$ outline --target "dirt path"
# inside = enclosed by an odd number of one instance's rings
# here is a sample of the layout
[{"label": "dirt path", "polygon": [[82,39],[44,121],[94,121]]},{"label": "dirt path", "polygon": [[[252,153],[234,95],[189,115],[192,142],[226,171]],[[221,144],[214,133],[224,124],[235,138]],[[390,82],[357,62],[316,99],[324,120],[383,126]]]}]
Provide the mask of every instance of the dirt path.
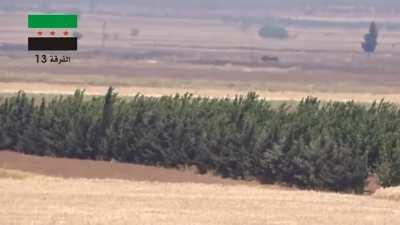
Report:
[{"label": "dirt path", "polygon": [[105,162],[88,160],[82,160],[46,157],[41,157],[21,154],[9,151],[0,151],[0,168],[17,170],[27,172],[43,175],[67,178],[86,178],[109,179],[117,179],[141,181],[152,181],[174,183],[194,183],[217,184],[243,184],[244,182],[231,180],[209,175],[199,175],[189,171],[181,171],[173,169],[167,169],[149,166],[145,166],[130,164]]}]

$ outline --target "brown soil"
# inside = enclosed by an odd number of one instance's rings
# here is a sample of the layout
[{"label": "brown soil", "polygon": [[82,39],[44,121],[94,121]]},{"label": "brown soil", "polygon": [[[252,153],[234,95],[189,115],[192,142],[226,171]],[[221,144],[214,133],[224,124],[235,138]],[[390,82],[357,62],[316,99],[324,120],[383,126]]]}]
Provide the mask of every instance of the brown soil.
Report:
[{"label": "brown soil", "polygon": [[24,171],[49,176],[53,176],[67,178],[119,179],[141,181],[152,181],[178,183],[182,182],[189,183],[225,184],[239,184],[243,182],[231,180],[209,175],[199,175],[189,171],[181,171],[173,169],[167,169],[154,167],[121,163],[116,163],[100,161],[84,160],[57,158],[32,156],[13,152],[11,151],[0,151],[0,168],[10,169]]}]

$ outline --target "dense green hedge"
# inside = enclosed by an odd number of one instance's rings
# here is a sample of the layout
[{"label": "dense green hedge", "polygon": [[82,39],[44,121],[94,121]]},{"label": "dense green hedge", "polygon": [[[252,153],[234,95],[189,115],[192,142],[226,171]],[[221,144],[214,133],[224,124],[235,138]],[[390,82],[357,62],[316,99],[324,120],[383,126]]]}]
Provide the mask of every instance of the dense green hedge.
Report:
[{"label": "dense green hedge", "polygon": [[339,191],[362,191],[363,181],[371,172],[377,173],[384,185],[400,185],[400,109],[395,105],[383,102],[365,106],[350,102],[346,103],[331,102],[322,104],[316,99],[308,97],[295,106],[272,107],[269,102],[258,98],[255,93],[233,99],[221,99],[199,98],[187,94],[182,96],[146,97],[138,95],[128,100],[119,98],[110,89],[105,97],[95,97],[85,100],[83,91],[76,91],[74,96],[54,98],[47,103],[44,99],[38,103],[21,92],[14,97],[2,99],[0,106],[0,149],[10,149],[31,154],[106,160],[113,159],[124,162],[171,167],[196,166],[201,172],[214,172],[225,177],[241,179],[258,179],[268,183],[284,183],[300,187],[324,189]]}]

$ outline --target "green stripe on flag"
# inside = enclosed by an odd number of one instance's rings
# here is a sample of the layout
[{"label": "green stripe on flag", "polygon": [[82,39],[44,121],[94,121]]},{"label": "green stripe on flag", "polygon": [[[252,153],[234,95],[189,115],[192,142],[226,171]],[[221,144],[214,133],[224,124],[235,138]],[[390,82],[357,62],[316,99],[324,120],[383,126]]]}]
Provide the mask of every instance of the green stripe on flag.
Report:
[{"label": "green stripe on flag", "polygon": [[45,14],[43,15],[28,15],[28,27],[31,28],[77,28],[78,24],[78,17],[77,15],[69,14]]}]

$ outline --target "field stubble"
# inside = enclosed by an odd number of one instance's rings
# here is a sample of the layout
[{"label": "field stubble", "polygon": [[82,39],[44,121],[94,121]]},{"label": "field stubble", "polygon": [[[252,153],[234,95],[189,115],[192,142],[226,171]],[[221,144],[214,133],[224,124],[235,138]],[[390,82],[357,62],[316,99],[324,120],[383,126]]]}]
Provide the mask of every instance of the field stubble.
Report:
[{"label": "field stubble", "polygon": [[389,188],[381,189],[377,191],[374,195],[374,197],[384,199],[386,199],[398,201],[400,202],[400,187],[391,187]]},{"label": "field stubble", "polygon": [[49,225],[66,224],[73,225],[112,224],[116,225],[131,224],[157,224],[161,225],[198,224],[233,224],[241,225],[245,224],[282,225],[326,225],[330,224],[355,225],[400,224],[400,212],[398,202],[378,199],[372,197],[334,194],[309,191],[278,190],[259,186],[203,184],[181,183],[136,182],[132,181],[83,179],[67,179],[43,177],[32,177],[24,180],[6,178],[0,180],[0,222],[4,225],[28,224],[35,225]]}]

